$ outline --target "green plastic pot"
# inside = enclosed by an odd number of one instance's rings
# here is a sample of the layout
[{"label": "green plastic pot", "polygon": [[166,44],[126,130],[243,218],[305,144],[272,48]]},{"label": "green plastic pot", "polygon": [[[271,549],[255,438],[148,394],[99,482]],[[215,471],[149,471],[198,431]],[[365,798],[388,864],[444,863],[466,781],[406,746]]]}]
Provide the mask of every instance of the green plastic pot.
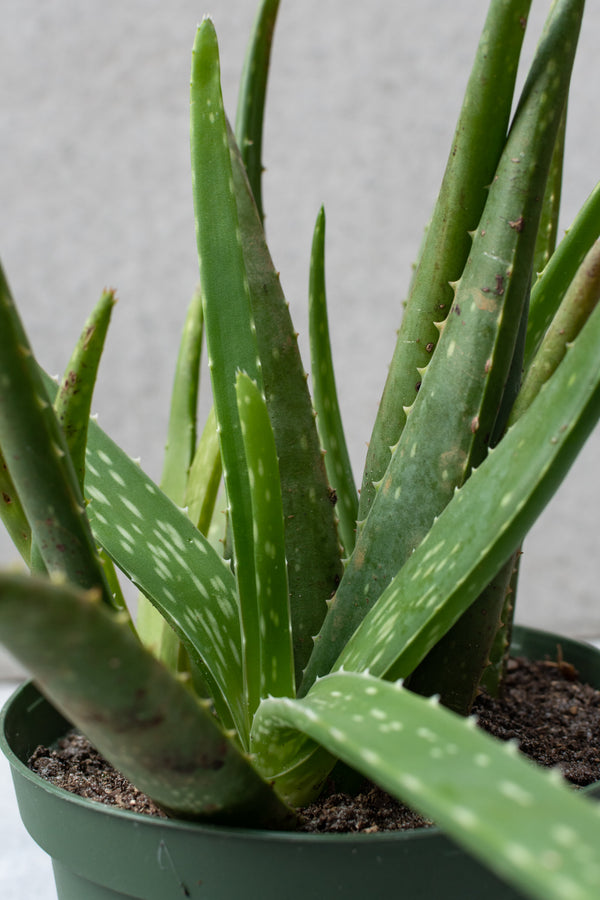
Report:
[{"label": "green plastic pot", "polygon": [[[25,762],[38,744],[51,744],[68,730],[70,724],[46,701],[31,682],[19,688],[4,708],[0,722],[0,746],[10,762],[22,821],[32,837],[52,858],[59,900],[116,900],[121,897],[142,900],[281,900],[342,898],[349,900],[400,895],[407,900],[460,900],[482,896],[489,900],[517,900],[523,896],[496,878],[437,829],[365,835],[315,835],[230,829],[145,817],[82,799],[48,783],[28,769]],[[514,651],[532,658],[555,657],[557,643],[561,644],[565,658],[576,666],[584,680],[600,688],[600,651],[584,644],[541,631],[517,628],[514,640]],[[600,797],[600,782],[594,787]]]}]

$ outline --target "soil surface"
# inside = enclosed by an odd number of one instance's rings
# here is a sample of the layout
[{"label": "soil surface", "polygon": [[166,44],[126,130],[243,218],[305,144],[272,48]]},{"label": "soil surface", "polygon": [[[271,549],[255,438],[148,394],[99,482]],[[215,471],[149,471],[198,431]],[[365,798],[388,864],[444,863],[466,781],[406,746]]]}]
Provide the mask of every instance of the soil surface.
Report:
[{"label": "soil surface", "polygon": [[[503,698],[497,701],[482,693],[472,710],[478,717],[480,726],[502,740],[515,740],[525,754],[545,766],[559,766],[567,779],[577,786],[584,786],[600,779],[600,691],[580,682],[576,671],[567,662],[532,662],[522,658],[510,659]],[[29,762],[31,768],[60,787],[84,797],[137,812],[160,816],[165,815],[157,806],[110,766],[82,735],[72,732],[52,748],[38,747]],[[370,783],[365,782],[353,795],[336,792],[332,787],[314,804],[301,811],[300,830],[311,832],[373,832],[425,827],[433,824],[415,813]]]}]

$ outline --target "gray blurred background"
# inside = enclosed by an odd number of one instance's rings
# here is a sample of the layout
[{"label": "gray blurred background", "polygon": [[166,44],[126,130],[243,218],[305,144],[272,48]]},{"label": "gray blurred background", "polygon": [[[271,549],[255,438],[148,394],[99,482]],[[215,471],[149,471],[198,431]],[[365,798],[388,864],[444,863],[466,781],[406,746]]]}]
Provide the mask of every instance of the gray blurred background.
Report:
[{"label": "gray blurred background", "polygon": [[[255,7],[255,0],[214,0],[208,8],[199,0],[103,0],[102,4],[72,0],[4,0],[0,50],[0,141],[0,253],[37,356],[49,371],[61,372],[87,314],[105,285],[117,288],[118,298],[94,404],[100,423],[154,478],[159,476],[173,366],[184,312],[197,278],[188,150],[188,95],[190,56],[196,25],[206,11],[212,15],[220,38],[224,95],[230,117],[234,118],[238,79]],[[340,400],[358,480],[414,259],[435,198],[487,4],[481,0],[407,2],[336,0],[282,0],[274,47],[264,147],[266,223],[272,251],[305,349],[307,276],[312,227],[321,202],[325,204],[328,224],[327,267],[331,323]],[[597,429],[570,475],[526,542],[518,615],[521,621],[591,638],[600,635],[598,532],[600,433]],[[600,3],[589,3],[573,82],[561,227],[565,229],[599,177],[600,116],[598,102]],[[529,60],[549,3],[535,0],[523,56]],[[0,537],[0,563],[12,563],[15,555],[3,533]],[[0,659],[0,675],[7,675],[9,663]]]}]

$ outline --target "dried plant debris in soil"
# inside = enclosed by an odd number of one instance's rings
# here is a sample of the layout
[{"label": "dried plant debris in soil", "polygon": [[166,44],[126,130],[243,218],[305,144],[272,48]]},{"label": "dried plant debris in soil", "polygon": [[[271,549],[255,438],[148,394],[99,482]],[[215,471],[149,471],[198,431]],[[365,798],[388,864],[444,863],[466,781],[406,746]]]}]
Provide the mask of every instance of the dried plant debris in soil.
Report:
[{"label": "dried plant debris in soil", "polygon": [[[524,753],[544,766],[559,766],[569,781],[578,786],[584,786],[600,779],[600,691],[580,682],[573,667],[562,661],[559,653],[558,662],[534,662],[521,658],[510,660],[503,699],[495,700],[482,693],[473,708],[481,727],[502,740],[516,740]],[[38,747],[29,763],[31,768],[60,787],[87,798],[137,812],[160,816],[165,815],[156,805],[111,767],[83,736],[72,732],[51,748]],[[357,832],[369,833],[427,827],[430,823],[373,785],[365,782],[355,795],[331,791],[302,811],[300,830],[311,832]]]}]

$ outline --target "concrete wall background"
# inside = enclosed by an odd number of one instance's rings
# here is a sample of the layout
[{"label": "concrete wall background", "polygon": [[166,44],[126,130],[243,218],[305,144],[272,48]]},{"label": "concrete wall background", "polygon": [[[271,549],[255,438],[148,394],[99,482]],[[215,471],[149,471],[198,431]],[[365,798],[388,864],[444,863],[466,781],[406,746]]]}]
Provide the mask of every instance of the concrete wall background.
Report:
[{"label": "concrete wall background", "polygon": [[[54,373],[63,369],[87,313],[105,285],[116,287],[119,295],[94,404],[101,423],[155,477],[159,475],[173,365],[185,308],[197,277],[189,171],[188,96],[190,53],[196,24],[206,11],[212,14],[220,39],[225,100],[233,118],[243,52],[255,9],[254,0],[214,0],[210,6],[188,0],[82,3],[75,0],[5,0],[0,47],[0,132],[3,152],[0,173],[0,253],[39,361]],[[313,221],[322,202],[328,217],[327,267],[334,349],[341,401],[357,478],[391,352],[411,267],[439,185],[471,61],[487,7],[481,0],[403,2],[334,0],[283,1],[275,39],[265,135],[265,202],[271,247],[305,348],[307,271]],[[600,486],[596,466],[600,440],[598,429],[558,494],[530,536],[524,557],[519,619],[589,636],[600,634],[598,591],[598,513]],[[569,117],[562,225],[563,229],[597,182],[600,130],[597,89],[600,6],[588,4]],[[549,2],[535,1],[523,57],[530,58]],[[15,556],[3,534],[0,539],[0,563],[10,562]]]}]

